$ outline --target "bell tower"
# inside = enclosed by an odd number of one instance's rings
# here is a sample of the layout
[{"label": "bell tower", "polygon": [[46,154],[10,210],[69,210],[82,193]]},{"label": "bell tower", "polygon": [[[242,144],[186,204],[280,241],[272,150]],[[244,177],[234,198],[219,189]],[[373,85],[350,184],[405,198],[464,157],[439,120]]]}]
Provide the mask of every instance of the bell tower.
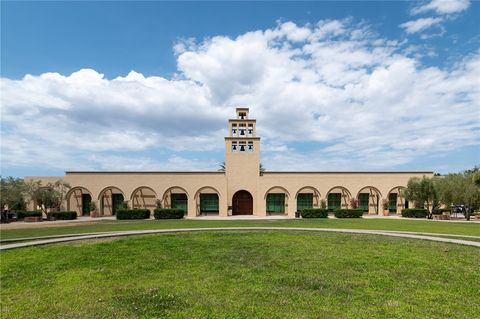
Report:
[{"label": "bell tower", "polygon": [[260,138],[256,136],[256,119],[249,119],[249,108],[236,108],[236,118],[228,120],[229,136],[225,138],[225,166],[227,175],[249,175],[253,174],[258,176],[259,172],[260,158]]},{"label": "bell tower", "polygon": [[260,160],[260,138],[256,136],[256,120],[249,118],[249,108],[236,108],[236,118],[228,120],[229,137],[225,137],[225,172],[227,179],[228,199],[227,197],[229,213],[234,214],[255,214],[259,211],[258,208],[259,202],[255,200],[258,196],[258,190],[260,174],[259,170]]}]

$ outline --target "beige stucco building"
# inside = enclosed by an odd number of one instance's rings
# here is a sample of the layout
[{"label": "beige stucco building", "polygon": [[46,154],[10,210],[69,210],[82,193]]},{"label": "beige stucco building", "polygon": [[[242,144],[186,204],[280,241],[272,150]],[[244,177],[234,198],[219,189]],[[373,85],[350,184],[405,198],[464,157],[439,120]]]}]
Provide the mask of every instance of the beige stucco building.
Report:
[{"label": "beige stucco building", "polygon": [[236,108],[236,118],[228,120],[228,137],[225,137],[225,171],[179,172],[93,172],[69,171],[60,177],[27,177],[26,180],[40,180],[45,185],[60,179],[69,183],[72,188],[68,193],[64,208],[68,210],[75,210],[80,215],[91,215],[88,208],[91,201],[96,203],[96,215],[103,216],[112,215],[126,201],[131,208],[147,208],[153,210],[158,199],[163,207],[183,208],[189,217],[216,214],[223,216],[246,214],[261,216],[272,214],[283,214],[293,218],[298,210],[310,207],[320,207],[323,200],[330,209],[349,207],[351,198],[358,198],[360,207],[368,214],[383,214],[383,201],[388,201],[389,210],[393,215],[409,204],[400,197],[400,191],[411,177],[433,176],[433,172],[280,172],[269,171],[260,172],[260,138],[256,134],[256,120],[249,119],[249,108]]}]

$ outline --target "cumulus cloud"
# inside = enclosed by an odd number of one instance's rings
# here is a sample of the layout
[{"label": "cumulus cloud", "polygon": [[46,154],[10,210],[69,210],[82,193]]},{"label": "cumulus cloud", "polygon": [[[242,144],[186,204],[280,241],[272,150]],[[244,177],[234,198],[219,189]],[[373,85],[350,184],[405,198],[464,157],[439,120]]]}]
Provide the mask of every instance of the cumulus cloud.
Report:
[{"label": "cumulus cloud", "polygon": [[411,34],[426,30],[427,29],[442,22],[444,20],[441,18],[435,18],[429,17],[427,18],[421,18],[419,19],[406,22],[400,25],[400,27],[404,28],[406,32]]},{"label": "cumulus cloud", "polygon": [[351,19],[321,21],[316,24],[299,26],[292,22],[280,22],[275,28],[248,32],[237,37],[215,36],[200,41],[192,39],[179,42],[175,47],[178,71],[172,79],[154,76],[146,77],[132,70],[128,75],[109,79],[96,70],[85,69],[68,75],[53,73],[26,76],[19,80],[1,78],[2,144],[2,166],[30,165],[54,167],[58,169],[149,169],[153,170],[216,169],[221,159],[198,160],[190,152],[221,152],[226,131],[226,119],[232,116],[235,105],[250,106],[252,115],[258,119],[258,131],[265,144],[264,164],[269,169],[327,170],[332,169],[392,169],[429,154],[452,151],[462,146],[478,144],[479,118],[471,118],[480,108],[480,53],[475,52],[449,68],[423,67],[420,60],[400,41],[378,37],[366,24],[356,24]]},{"label": "cumulus cloud", "polygon": [[461,12],[467,9],[470,5],[470,0],[433,0],[429,2],[416,7],[412,9],[411,14],[418,14],[426,12],[433,11],[439,14],[451,14]]}]

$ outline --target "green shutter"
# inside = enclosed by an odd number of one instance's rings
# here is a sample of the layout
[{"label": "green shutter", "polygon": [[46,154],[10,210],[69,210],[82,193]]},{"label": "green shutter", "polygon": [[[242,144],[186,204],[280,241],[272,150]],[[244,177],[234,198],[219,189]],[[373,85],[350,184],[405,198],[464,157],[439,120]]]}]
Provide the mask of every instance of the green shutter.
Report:
[{"label": "green shutter", "polygon": [[202,213],[215,212],[219,212],[219,199],[217,194],[200,194],[200,210]]},{"label": "green shutter", "polygon": [[365,210],[363,211],[368,211],[369,209],[369,193],[360,193],[359,196],[359,208]]},{"label": "green shutter", "polygon": [[390,193],[389,196],[389,212],[397,212],[397,193]]},{"label": "green shutter", "polygon": [[267,213],[284,213],[285,211],[285,194],[281,193],[270,193],[272,194],[267,194]]},{"label": "green shutter", "polygon": [[330,193],[328,196],[328,209],[331,210],[340,209],[341,207],[341,194],[339,193]]},{"label": "green shutter", "polygon": [[300,211],[304,209],[308,209],[313,208],[313,194],[311,194],[305,193],[307,194],[298,194],[297,199],[297,211]]},{"label": "green shutter", "polygon": [[181,209],[186,213],[187,213],[188,206],[188,202],[187,195],[183,193],[178,193],[180,194],[171,194],[171,206],[172,208]]}]

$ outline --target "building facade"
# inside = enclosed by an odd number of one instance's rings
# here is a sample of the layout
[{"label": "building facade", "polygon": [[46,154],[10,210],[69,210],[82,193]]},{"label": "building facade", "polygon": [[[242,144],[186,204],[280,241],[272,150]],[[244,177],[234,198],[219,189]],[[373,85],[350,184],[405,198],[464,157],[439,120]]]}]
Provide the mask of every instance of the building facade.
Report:
[{"label": "building facade", "polygon": [[260,139],[256,133],[256,119],[249,119],[249,108],[236,108],[236,118],[228,120],[229,133],[225,140],[225,169],[220,171],[184,172],[97,172],[68,171],[62,177],[26,177],[26,180],[40,180],[43,185],[60,179],[68,183],[72,187],[67,194],[64,208],[75,211],[80,215],[90,215],[89,208],[91,202],[96,202],[96,216],[111,216],[126,202],[130,208],[145,208],[153,210],[159,201],[163,207],[183,208],[188,217],[216,214],[220,216],[241,215],[267,216],[273,214],[277,214],[295,217],[295,212],[305,208],[320,208],[323,200],[329,209],[349,208],[351,198],[357,198],[360,206],[369,214],[384,214],[383,202],[387,200],[390,213],[397,214],[409,204],[401,196],[401,189],[405,187],[411,177],[433,176],[433,172],[299,172],[268,171],[260,172]]}]

